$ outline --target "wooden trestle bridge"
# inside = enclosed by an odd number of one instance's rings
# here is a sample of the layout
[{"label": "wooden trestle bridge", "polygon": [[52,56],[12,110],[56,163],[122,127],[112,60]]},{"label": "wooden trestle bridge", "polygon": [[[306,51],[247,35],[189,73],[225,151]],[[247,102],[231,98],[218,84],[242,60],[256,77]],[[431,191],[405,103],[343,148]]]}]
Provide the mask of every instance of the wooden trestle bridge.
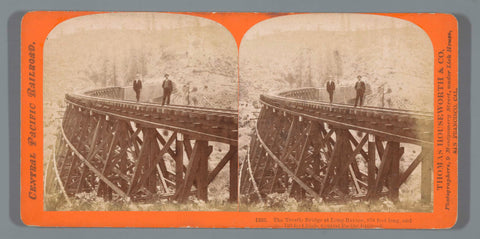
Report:
[{"label": "wooden trestle bridge", "polygon": [[[432,195],[433,129],[433,113],[372,107],[355,107],[348,105],[323,103],[321,98],[327,98],[318,92],[326,92],[315,88],[305,88],[269,95],[261,95],[260,99],[262,106],[256,126],[255,133],[251,140],[248,154],[241,166],[240,192],[243,199],[249,201],[261,200],[271,193],[286,193],[298,199],[315,198],[327,201],[348,200],[354,198],[373,200],[386,195],[395,201],[399,199],[399,189],[419,164],[421,164],[421,199],[430,203]],[[415,145],[419,152],[409,166],[400,171],[400,162],[406,145]]]},{"label": "wooden trestle bridge", "polygon": [[[56,145],[55,164],[64,192],[69,196],[84,192],[93,192],[107,200],[120,199],[136,201],[153,200],[160,198],[166,198],[181,201],[188,200],[189,196],[195,194],[199,199],[208,200],[208,187],[222,169],[229,163],[229,195],[231,201],[236,201],[238,196],[238,154],[237,150],[238,128],[238,115],[236,110],[225,110],[178,105],[162,106],[157,104],[141,103],[125,100],[125,89],[120,87],[111,87],[78,94],[66,94],[66,109],[62,123],[61,134]],[[213,147],[219,148],[221,160],[209,170],[209,162],[211,162]]]}]

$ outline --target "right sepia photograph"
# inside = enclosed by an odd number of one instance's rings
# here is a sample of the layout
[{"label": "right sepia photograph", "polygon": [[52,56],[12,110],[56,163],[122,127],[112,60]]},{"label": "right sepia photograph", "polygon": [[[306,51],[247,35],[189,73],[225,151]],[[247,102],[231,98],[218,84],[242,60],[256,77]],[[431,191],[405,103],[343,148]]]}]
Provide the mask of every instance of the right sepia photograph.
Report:
[{"label": "right sepia photograph", "polygon": [[239,50],[239,189],[240,211],[388,212],[433,212],[433,200],[434,70],[434,51],[430,38],[418,25],[397,18],[373,14],[335,13],[319,13],[281,16],[261,22],[250,28],[243,38]]}]

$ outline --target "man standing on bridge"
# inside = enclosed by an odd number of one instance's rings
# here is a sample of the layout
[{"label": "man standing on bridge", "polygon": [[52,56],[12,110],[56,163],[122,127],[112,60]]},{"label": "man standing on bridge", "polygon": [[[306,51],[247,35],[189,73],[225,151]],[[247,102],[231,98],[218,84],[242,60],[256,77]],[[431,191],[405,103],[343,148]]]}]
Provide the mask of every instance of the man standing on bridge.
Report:
[{"label": "man standing on bridge", "polygon": [[166,74],[164,75],[165,79],[162,84],[163,92],[163,93],[162,105],[165,105],[165,102],[168,106],[170,103],[170,96],[173,88],[173,84],[171,80],[170,81],[169,76],[170,75]]},{"label": "man standing on bridge", "polygon": [[366,87],[365,88],[365,83],[362,81],[362,77],[363,76],[359,75],[357,76],[358,80],[355,85],[356,95],[355,104],[355,108],[357,105],[362,106],[363,104],[363,99]]},{"label": "man standing on bridge", "polygon": [[141,89],[142,89],[142,82],[140,78],[140,74],[138,73],[136,73],[135,79],[133,83],[133,90],[134,90],[136,94],[136,98],[137,102],[139,102]]},{"label": "man standing on bridge", "polygon": [[326,85],[326,89],[329,95],[330,103],[331,105],[333,101],[333,96],[335,89],[335,84],[333,80],[333,77],[332,76],[328,76],[329,80],[328,80]]}]

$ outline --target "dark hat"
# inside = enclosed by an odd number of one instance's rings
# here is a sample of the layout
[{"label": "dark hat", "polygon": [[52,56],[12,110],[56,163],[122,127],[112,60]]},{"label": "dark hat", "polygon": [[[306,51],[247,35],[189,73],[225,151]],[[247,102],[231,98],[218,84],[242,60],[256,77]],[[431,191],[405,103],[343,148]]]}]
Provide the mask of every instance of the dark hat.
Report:
[{"label": "dark hat", "polygon": [[168,77],[170,75],[167,73],[165,73],[164,77]]}]

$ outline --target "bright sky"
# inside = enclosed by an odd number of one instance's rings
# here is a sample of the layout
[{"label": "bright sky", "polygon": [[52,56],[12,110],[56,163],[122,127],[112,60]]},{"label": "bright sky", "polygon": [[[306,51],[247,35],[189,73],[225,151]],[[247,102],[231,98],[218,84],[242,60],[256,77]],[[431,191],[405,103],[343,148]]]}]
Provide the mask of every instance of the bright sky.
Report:
[{"label": "bright sky", "polygon": [[132,12],[130,13],[106,13],[77,17],[63,22],[53,29],[48,36],[48,38],[56,38],[62,35],[72,34],[81,31],[89,30],[112,29],[145,30],[154,30],[158,31],[178,28],[198,26],[213,26],[224,27],[219,24],[209,19],[181,14],[158,13]]},{"label": "bright sky", "polygon": [[[245,39],[251,39],[262,36],[284,31],[345,31],[368,30],[391,28],[412,27],[420,28],[410,22],[396,18],[376,15],[353,13],[313,13],[311,14],[302,14],[278,17],[263,21],[249,29],[245,36]],[[48,37],[52,38],[75,33],[79,31],[106,29],[150,30],[158,31],[178,28],[200,26],[216,26],[224,28],[220,24],[208,19],[199,17],[181,14],[159,13],[133,12],[122,13],[104,13],[73,18],[63,22],[53,29]]]},{"label": "bright sky", "polygon": [[369,30],[409,27],[420,28],[414,24],[410,22],[396,18],[376,15],[355,13],[315,13],[311,14],[303,14],[284,16],[270,19],[259,23],[251,28],[245,35],[244,39],[253,39],[262,36],[285,31],[346,31]]}]

